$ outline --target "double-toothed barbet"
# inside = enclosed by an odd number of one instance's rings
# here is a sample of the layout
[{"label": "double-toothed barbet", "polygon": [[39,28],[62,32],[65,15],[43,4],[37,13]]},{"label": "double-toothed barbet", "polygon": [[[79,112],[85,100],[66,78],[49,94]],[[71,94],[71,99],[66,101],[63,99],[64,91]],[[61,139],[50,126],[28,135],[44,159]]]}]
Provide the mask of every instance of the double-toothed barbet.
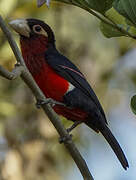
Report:
[{"label": "double-toothed barbet", "polygon": [[124,169],[127,169],[128,163],[126,158],[119,144],[107,126],[107,121],[102,107],[96,95],[84,76],[76,66],[67,58],[58,52],[56,48],[55,42],[55,38],[54,34],[52,30],[47,24],[40,20],[34,19],[18,19],[10,22],[11,27],[19,34],[20,38],[20,42],[22,54],[26,65],[35,80],[37,84],[40,88],[47,98],[51,98],[57,102],[53,107],[54,111],[58,114],[61,115],[74,122],[73,126],[68,130],[70,130],[77,126],[79,123],[84,123],[98,133],[99,132],[103,135],[115,153],[117,157],[122,165]]}]

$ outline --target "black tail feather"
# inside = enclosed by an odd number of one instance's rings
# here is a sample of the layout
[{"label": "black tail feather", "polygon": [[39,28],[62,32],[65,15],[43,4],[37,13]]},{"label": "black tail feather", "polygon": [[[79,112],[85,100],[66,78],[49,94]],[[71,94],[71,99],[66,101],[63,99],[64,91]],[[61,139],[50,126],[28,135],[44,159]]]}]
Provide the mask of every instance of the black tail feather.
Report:
[{"label": "black tail feather", "polygon": [[119,144],[108,127],[107,126],[106,124],[102,123],[101,122],[101,127],[99,122],[99,129],[98,126],[98,122],[97,125],[92,123],[91,124],[89,120],[87,123],[86,121],[86,125],[93,129],[94,130],[98,133],[100,131],[103,136],[104,136],[106,140],[109,144],[115,153],[120,162],[125,170],[128,170],[126,169],[130,166],[129,165],[124,153]]},{"label": "black tail feather", "polygon": [[109,128],[105,125],[104,128],[100,129],[100,131],[107,141],[115,153],[120,162],[125,170],[127,170],[128,166],[129,168],[128,162],[124,154],[124,153],[121,148],[119,144],[111,132]]}]

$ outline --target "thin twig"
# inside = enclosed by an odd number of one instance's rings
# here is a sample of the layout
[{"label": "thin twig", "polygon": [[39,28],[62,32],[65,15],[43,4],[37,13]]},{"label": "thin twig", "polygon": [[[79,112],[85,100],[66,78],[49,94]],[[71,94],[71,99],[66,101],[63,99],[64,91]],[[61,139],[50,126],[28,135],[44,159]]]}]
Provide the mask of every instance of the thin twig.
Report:
[{"label": "thin twig", "polygon": [[73,5],[75,5],[79,7],[82,8],[87,11],[91,14],[98,18],[100,20],[104,23],[119,31],[125,35],[134,39],[136,39],[136,36],[134,36],[130,33],[121,27],[119,26],[106,16],[105,15],[101,16],[103,15],[100,15],[91,9],[84,5],[85,6],[81,6],[80,4],[77,5],[77,3],[73,3]]},{"label": "thin twig", "polygon": [[[67,132],[58,116],[53,110],[50,105],[46,104],[44,105],[42,105],[42,107],[44,111],[47,115],[59,134],[61,138],[67,137],[67,139],[68,140],[64,141],[64,144],[71,156],[75,162],[81,173],[84,179],[85,180],[93,180],[93,178],[89,170],[85,161],[78,150],[70,137],[71,137]],[[12,79],[14,77],[17,77],[17,75],[21,74],[21,78],[24,80],[27,85],[32,91],[34,95],[36,98],[37,99],[43,100],[46,99],[44,95],[35,82],[25,66],[24,67],[24,62],[19,50],[13,38],[12,39],[12,35],[9,30],[6,26],[1,16],[0,17],[0,26],[1,28],[8,40],[12,49],[17,60],[22,66],[23,64],[23,70],[21,67],[19,72],[17,67],[11,73],[6,70],[2,67],[0,67],[0,74],[4,77],[8,79]],[[12,78],[9,78],[11,75],[12,77]]]},{"label": "thin twig", "polygon": [[8,41],[15,56],[17,61],[18,62],[23,65],[25,66],[24,60],[23,59],[20,53],[18,52],[20,52],[18,46],[17,47],[16,43],[11,35],[11,33],[7,26],[5,24],[1,16],[0,17],[0,22],[1,22],[0,26],[2,30],[5,34],[5,36],[6,36]]},{"label": "thin twig", "polygon": [[[4,68],[0,65],[0,75],[5,78],[11,80],[15,79],[17,76],[16,76],[11,72],[10,72]],[[20,74],[20,73],[19,72],[19,74]]]}]

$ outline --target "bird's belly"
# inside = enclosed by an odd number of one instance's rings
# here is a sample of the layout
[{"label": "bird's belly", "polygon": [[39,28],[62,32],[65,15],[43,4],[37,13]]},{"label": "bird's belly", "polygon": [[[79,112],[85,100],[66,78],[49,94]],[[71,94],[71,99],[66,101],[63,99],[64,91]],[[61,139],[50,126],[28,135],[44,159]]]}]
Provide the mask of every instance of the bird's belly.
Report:
[{"label": "bird's belly", "polygon": [[45,67],[40,71],[41,72],[33,76],[36,82],[42,91],[45,95],[47,97],[49,97],[57,101],[63,101],[63,97],[64,95],[67,91],[69,87],[69,83],[63,78],[57,74],[50,68]]},{"label": "bird's belly", "polygon": [[86,121],[88,117],[88,114],[84,111],[80,110],[82,109],[76,108],[70,108],[63,106],[59,105],[55,105],[53,108],[56,113],[65,117],[69,120],[76,121]]}]

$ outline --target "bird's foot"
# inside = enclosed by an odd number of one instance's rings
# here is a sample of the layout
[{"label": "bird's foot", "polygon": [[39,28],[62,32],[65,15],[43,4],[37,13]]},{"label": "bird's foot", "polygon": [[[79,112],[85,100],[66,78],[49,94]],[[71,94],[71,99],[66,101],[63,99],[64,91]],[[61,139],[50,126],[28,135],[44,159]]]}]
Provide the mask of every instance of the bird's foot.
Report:
[{"label": "bird's foot", "polygon": [[64,106],[66,105],[62,103],[54,100],[52,98],[48,98],[44,100],[37,100],[36,105],[37,108],[39,108],[43,105],[45,104],[49,104],[53,107],[55,105],[60,105]]},{"label": "bird's foot", "polygon": [[72,140],[72,134],[68,134],[64,136],[59,138],[59,142],[60,144],[64,143],[68,143],[66,142]]},{"label": "bird's foot", "polygon": [[67,128],[67,132],[69,133],[80,124],[83,122],[80,121],[75,121],[72,125],[71,127]]}]

